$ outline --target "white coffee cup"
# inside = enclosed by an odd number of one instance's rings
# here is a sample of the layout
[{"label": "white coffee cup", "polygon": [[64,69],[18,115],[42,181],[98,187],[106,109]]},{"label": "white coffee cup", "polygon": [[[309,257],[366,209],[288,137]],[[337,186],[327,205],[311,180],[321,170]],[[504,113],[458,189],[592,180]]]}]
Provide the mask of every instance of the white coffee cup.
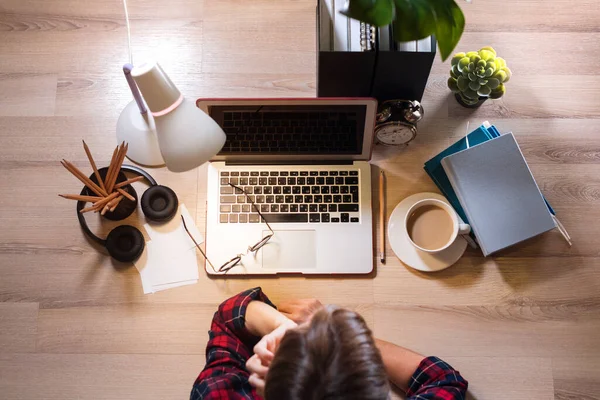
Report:
[{"label": "white coffee cup", "polygon": [[[404,226],[408,238],[411,244],[418,249],[424,252],[431,253],[438,253],[446,249],[452,245],[459,235],[468,234],[471,230],[469,225],[460,222],[458,216],[454,210],[449,204],[437,199],[424,199],[417,202],[410,207],[405,217]],[[416,243],[411,236],[411,232],[416,237],[418,232],[419,239],[415,238],[419,244]],[[425,246],[424,242],[429,240],[431,237],[431,246]],[[437,210],[443,210],[449,219],[449,220]],[[414,214],[419,211],[423,214]]]}]

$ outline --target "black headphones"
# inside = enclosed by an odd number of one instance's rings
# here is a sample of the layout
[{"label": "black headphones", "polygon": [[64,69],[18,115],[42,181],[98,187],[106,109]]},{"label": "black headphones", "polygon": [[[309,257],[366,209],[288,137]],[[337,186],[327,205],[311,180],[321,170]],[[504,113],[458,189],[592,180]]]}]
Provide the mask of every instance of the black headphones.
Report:
[{"label": "black headphones", "polygon": [[[130,225],[122,225],[117,227],[110,232],[105,240],[92,233],[88,226],[84,216],[80,211],[84,208],[86,202],[78,200],[76,210],[80,225],[86,235],[99,244],[105,247],[113,258],[121,262],[132,262],[141,256],[145,246],[145,241],[142,233],[136,228]],[[157,184],[156,180],[141,168],[129,165],[123,165],[116,182],[127,180],[122,171],[126,171],[145,178],[151,186],[142,194],[141,205],[142,211],[147,219],[157,222],[166,222],[170,220],[176,215],[179,205],[177,196],[172,189]],[[135,209],[137,199],[137,194],[131,185],[126,185],[122,189],[132,195],[136,201],[132,201],[124,198],[119,205],[120,213],[116,211],[105,216],[113,220],[120,220],[129,216]],[[85,186],[80,195],[93,195]]]}]

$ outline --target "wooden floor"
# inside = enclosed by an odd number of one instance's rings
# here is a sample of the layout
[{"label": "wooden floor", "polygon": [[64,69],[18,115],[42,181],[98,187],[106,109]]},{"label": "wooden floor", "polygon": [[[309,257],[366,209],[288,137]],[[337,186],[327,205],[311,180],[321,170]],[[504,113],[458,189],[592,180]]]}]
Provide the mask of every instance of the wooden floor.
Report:
[{"label": "wooden floor", "polygon": [[[504,132],[513,131],[543,192],[574,239],[570,249],[555,231],[487,259],[471,249],[453,268],[427,276],[404,267],[388,250],[388,263],[366,278],[209,279],[202,271],[199,284],[145,296],[135,268],[114,264],[90,245],[78,227],[73,204],[55,196],[60,192],[76,193],[80,186],[57,162],[63,157],[88,170],[80,139],[86,140],[100,164],[106,164],[116,143],[115,126],[119,113],[131,98],[120,68],[127,60],[126,32],[120,0],[0,0],[0,325],[0,399],[170,399],[187,397],[194,378],[203,366],[208,325],[217,303],[243,289],[260,284],[275,301],[295,297],[312,297],[360,310],[378,336],[421,352],[446,358],[469,379],[471,399],[600,399],[600,134],[596,125],[600,116],[600,8],[595,0],[520,0],[460,2],[468,23],[458,49],[468,51],[492,44],[514,72],[506,96],[475,111],[459,108],[445,87],[449,63],[436,60],[423,102],[426,111],[417,140],[405,150],[377,148],[372,163],[388,172],[387,212],[409,194],[436,189],[422,170],[423,162],[462,135],[469,120],[472,127],[487,118]],[[171,0],[130,0],[134,57],[137,61],[154,56],[188,97],[310,97],[315,95],[314,0]],[[152,172],[159,182],[171,186],[204,227],[204,168],[178,175],[162,170]]]}]

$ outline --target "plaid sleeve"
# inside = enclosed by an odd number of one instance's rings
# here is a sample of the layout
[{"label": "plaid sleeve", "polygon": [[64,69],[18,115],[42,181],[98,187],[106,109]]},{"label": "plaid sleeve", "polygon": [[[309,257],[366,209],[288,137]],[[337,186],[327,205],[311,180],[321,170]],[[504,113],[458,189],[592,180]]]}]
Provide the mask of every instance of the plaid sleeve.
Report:
[{"label": "plaid sleeve", "polygon": [[428,357],[423,360],[413,375],[407,393],[407,400],[425,400],[429,399],[442,400],[464,400],[467,393],[468,383],[456,370],[439,358],[433,357]]},{"label": "plaid sleeve", "polygon": [[253,355],[253,348],[260,338],[253,335],[248,331],[245,325],[245,317],[248,304],[252,301],[261,301],[275,307],[259,287],[243,292],[223,302],[214,315],[209,334],[209,340],[206,350],[206,365],[196,380],[191,393],[190,399],[194,400],[207,399],[247,399],[260,398],[248,382],[249,375],[245,367],[245,362]]}]

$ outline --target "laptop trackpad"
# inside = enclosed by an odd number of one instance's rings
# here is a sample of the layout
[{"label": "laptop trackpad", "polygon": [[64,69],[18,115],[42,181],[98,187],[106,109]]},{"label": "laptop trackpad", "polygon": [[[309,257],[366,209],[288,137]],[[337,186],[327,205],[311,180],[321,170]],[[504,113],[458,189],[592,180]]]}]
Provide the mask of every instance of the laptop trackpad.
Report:
[{"label": "laptop trackpad", "polygon": [[[262,247],[262,267],[268,269],[277,269],[286,272],[300,272],[316,268],[316,231],[308,230],[291,231],[287,230],[285,231],[275,231],[275,234],[266,245]],[[264,231],[263,235],[269,234],[269,231]]]}]

